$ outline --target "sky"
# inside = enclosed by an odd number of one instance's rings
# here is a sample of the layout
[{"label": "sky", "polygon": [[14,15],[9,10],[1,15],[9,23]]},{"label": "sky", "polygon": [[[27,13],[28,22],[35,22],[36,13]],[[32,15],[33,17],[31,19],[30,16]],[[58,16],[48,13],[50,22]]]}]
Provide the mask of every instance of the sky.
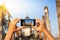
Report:
[{"label": "sky", "polygon": [[6,3],[5,4],[7,8],[11,14],[12,16],[11,20],[13,20],[15,18],[23,18],[24,19],[27,15],[31,18],[33,19],[34,18],[38,18],[42,20],[42,15],[46,15],[44,13],[44,6],[47,6],[49,10],[49,16],[51,29],[51,33],[54,37],[58,36],[58,22],[56,8],[56,0],[0,0],[0,6],[2,3]]}]

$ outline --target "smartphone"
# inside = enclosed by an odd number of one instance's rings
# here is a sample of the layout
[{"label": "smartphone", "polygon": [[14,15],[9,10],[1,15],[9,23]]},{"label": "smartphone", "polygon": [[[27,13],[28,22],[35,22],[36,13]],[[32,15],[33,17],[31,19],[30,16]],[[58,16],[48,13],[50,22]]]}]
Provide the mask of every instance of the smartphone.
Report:
[{"label": "smartphone", "polygon": [[21,19],[21,26],[35,26],[36,22],[35,19]]}]

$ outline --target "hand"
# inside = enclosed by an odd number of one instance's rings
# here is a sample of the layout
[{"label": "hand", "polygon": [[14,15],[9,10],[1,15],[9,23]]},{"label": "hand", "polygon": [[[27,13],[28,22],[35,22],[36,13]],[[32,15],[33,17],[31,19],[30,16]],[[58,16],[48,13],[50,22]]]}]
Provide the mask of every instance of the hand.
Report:
[{"label": "hand", "polygon": [[42,20],[41,22],[41,20],[36,18],[35,21],[36,19],[36,26],[33,26],[33,28],[37,29],[35,30],[39,32],[42,31],[42,30],[44,26],[44,21]]},{"label": "hand", "polygon": [[22,20],[20,19],[16,19],[18,18],[15,19],[11,22],[9,24],[9,29],[7,30],[10,30],[12,32],[20,30],[24,28],[26,27],[24,26],[20,26],[22,27],[17,28],[16,24],[17,24],[19,20]]},{"label": "hand", "polygon": [[19,20],[20,19],[15,18],[17,19],[14,19],[14,20],[10,22],[8,26],[9,26],[8,29],[8,31],[6,35],[4,40],[10,40],[12,36],[14,31],[17,29],[16,25]]},{"label": "hand", "polygon": [[9,26],[8,31],[14,32],[17,28],[16,23],[17,25],[17,22],[21,19],[16,19],[18,18],[15,19],[9,23]]},{"label": "hand", "polygon": [[[17,28],[16,23],[17,25],[17,22],[21,19],[16,19],[18,18],[15,19],[9,23],[9,26],[8,31],[6,35],[4,40],[10,40],[13,34],[14,31],[15,33],[15,31],[23,29],[24,27]],[[18,33],[17,32],[17,34],[18,34]]]}]

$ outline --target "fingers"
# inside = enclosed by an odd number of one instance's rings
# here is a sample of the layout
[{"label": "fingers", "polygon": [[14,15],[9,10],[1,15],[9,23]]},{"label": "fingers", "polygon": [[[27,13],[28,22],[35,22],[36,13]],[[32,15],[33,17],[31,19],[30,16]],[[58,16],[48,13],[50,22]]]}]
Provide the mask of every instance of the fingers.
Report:
[{"label": "fingers", "polygon": [[35,17],[36,23],[40,22],[38,23],[42,23],[42,21],[40,19],[36,18]]},{"label": "fingers", "polygon": [[18,27],[16,31],[18,31],[26,27],[24,26],[20,26],[19,29]]},{"label": "fingers", "polygon": [[17,24],[18,21],[22,19],[20,18],[21,19],[15,18],[17,19],[14,19],[11,23]]},{"label": "fingers", "polygon": [[31,26],[33,28],[37,26]]},{"label": "fingers", "polygon": [[14,21],[16,25],[17,21],[18,23],[20,19],[21,21],[21,18],[19,19],[16,18]]},{"label": "fingers", "polygon": [[16,19],[14,22],[14,24],[17,24],[18,23],[20,19]]},{"label": "fingers", "polygon": [[18,19],[16,17],[12,22],[14,22]]},{"label": "fingers", "polygon": [[42,21],[40,19],[36,18],[35,17],[36,22],[36,26],[39,27],[42,23]]},{"label": "fingers", "polygon": [[23,18],[20,18],[20,22],[21,20]]}]

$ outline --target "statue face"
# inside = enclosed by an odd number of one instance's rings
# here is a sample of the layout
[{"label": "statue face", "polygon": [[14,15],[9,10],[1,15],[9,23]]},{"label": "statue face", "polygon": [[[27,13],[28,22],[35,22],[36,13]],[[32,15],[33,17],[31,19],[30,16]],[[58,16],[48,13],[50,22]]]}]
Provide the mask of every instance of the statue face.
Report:
[{"label": "statue face", "polygon": [[44,9],[45,14],[47,12],[49,11],[46,9]]}]

